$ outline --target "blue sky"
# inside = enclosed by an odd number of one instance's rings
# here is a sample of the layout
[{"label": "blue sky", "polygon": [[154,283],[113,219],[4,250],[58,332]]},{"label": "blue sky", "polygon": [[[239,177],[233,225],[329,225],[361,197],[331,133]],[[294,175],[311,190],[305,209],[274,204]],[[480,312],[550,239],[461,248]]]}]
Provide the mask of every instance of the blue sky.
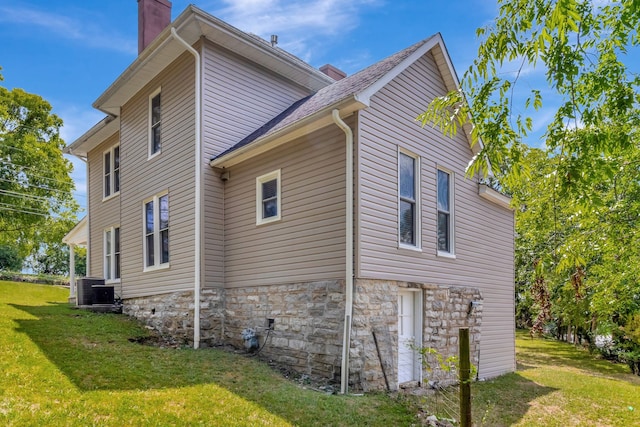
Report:
[{"label": "blue sky", "polygon": [[[316,0],[294,1],[272,0],[194,0],[195,5],[245,31],[254,33],[268,40],[271,34],[279,34],[279,46],[317,67],[330,63],[350,74],[437,32],[442,33],[455,67],[460,76],[472,61],[477,50],[476,28],[490,24],[497,12],[495,1],[475,0],[440,2],[389,0]],[[137,0],[88,1],[84,0],[0,0],[0,64],[4,80],[1,84],[9,89],[17,87],[41,96],[52,104],[54,112],[64,120],[62,136],[69,144],[105,116],[101,113],[90,106],[137,56]],[[86,203],[86,188],[84,164],[79,160],[71,158],[75,166],[76,198],[83,207]],[[174,0],[171,19],[175,18],[189,5],[188,1]],[[544,123],[544,110],[540,115],[540,122]]]}]

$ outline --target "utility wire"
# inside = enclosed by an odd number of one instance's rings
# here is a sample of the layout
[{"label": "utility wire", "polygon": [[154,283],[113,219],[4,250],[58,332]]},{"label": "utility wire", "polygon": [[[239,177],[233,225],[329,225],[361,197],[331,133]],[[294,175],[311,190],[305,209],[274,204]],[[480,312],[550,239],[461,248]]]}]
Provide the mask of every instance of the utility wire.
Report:
[{"label": "utility wire", "polygon": [[[39,169],[35,167],[17,164],[0,158],[0,162],[14,167],[25,169],[38,171]],[[40,175],[34,173],[30,173],[30,177],[31,176],[51,181],[56,182],[63,184],[69,184],[66,182],[61,180]]]},{"label": "utility wire", "polygon": [[0,203],[0,210],[8,211],[13,212],[17,212],[29,214],[42,216],[46,217],[50,215],[45,213],[41,211],[33,211],[29,210],[17,209],[15,206],[3,203]]},{"label": "utility wire", "polygon": [[45,201],[50,201],[50,198],[41,196],[37,196],[28,194],[5,190],[0,189],[0,193],[3,193],[10,197],[22,198],[22,199],[34,201],[40,200]]},{"label": "utility wire", "polygon": [[[67,194],[67,192],[66,191],[53,188],[34,184],[21,182],[17,180],[9,180],[4,178],[0,178],[0,181],[6,182],[23,186],[38,188],[43,190],[65,194]],[[86,198],[86,195],[82,194],[78,194],[78,196],[82,198]],[[76,190],[74,190],[74,194]]]}]

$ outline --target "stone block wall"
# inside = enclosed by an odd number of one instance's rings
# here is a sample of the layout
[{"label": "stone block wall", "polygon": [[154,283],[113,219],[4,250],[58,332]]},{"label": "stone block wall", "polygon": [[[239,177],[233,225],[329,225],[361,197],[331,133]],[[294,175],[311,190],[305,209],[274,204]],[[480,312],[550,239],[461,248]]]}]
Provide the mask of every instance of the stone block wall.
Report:
[{"label": "stone block wall", "polygon": [[[423,325],[423,341],[422,346],[436,350],[443,359],[458,355],[459,333],[459,328],[469,328],[471,363],[477,367],[479,362],[479,353],[481,333],[482,313],[482,296],[479,289],[467,287],[443,287],[431,285],[423,285],[424,292],[423,297],[424,306]],[[432,355],[427,358],[426,362],[430,368],[423,371],[424,382],[431,381],[444,385],[456,382],[457,372],[448,372],[440,368],[437,356]],[[476,302],[472,310],[469,309],[472,301]]]},{"label": "stone block wall", "polygon": [[[470,327],[470,333],[472,361],[477,367],[481,329],[482,305],[477,303],[472,313],[468,314],[469,303],[473,301],[482,302],[481,292],[477,288],[465,287],[441,286],[417,283],[368,279],[358,279],[355,284],[355,288],[350,355],[350,386],[360,387],[365,391],[397,388],[398,322],[398,290],[405,288],[419,289],[422,295],[423,311],[423,338],[422,347],[434,348],[444,359],[458,354],[458,330],[462,327]],[[432,356],[427,359],[428,369],[423,369],[423,380],[449,383],[455,380],[455,372],[447,372],[440,369],[436,356]]]},{"label": "stone block wall", "polygon": [[[242,347],[241,331],[246,328],[252,328],[257,332],[262,349],[260,355],[305,374],[333,379],[340,377],[342,340],[344,323],[344,307],[345,301],[344,282],[340,280],[325,281],[279,285],[226,289],[224,341],[238,347]],[[273,319],[273,330],[267,331],[267,319]]]},{"label": "stone block wall", "polygon": [[[136,318],[152,328],[164,337],[168,337],[193,346],[194,291],[187,291],[127,299],[123,301],[123,313]],[[225,289],[202,289],[200,298],[201,346],[223,343]]]},{"label": "stone block wall", "polygon": [[[220,289],[202,289],[201,294],[201,345],[230,344],[240,349],[245,345],[240,332],[251,327],[256,332],[261,350],[260,355],[300,373],[339,381],[340,376],[344,321],[345,298],[344,281],[339,280],[252,287]],[[357,279],[355,283],[349,367],[349,386],[351,390],[371,390],[397,389],[398,329],[398,289],[417,288],[422,296],[423,347],[433,348],[444,358],[458,354],[458,328],[470,327],[472,363],[477,366],[481,331],[482,297],[478,289],[469,287],[439,286],[427,284],[369,279]],[[139,319],[163,335],[191,345],[193,341],[193,291],[128,299],[124,301],[123,312]],[[423,381],[452,382],[457,374],[440,370],[436,356],[430,356],[427,361],[431,368],[423,370]],[[468,305],[471,301],[478,302],[470,314]],[[268,330],[268,319],[273,319],[273,328]]]}]

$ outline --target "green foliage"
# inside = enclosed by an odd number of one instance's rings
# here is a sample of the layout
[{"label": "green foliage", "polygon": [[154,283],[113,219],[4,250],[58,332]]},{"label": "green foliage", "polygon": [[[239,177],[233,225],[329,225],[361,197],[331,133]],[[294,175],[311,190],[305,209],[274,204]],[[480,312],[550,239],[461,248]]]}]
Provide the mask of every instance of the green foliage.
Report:
[{"label": "green foliage", "polygon": [[[469,174],[488,173],[490,164],[495,174],[504,174],[502,182],[511,183],[532,171],[524,159],[527,149],[525,142],[534,125],[532,115],[543,107],[548,93],[560,102],[545,133],[547,151],[557,157],[554,166],[558,185],[577,194],[586,201],[597,203],[588,189],[593,182],[609,180],[618,170],[609,160],[625,155],[636,147],[640,114],[640,75],[630,72],[623,59],[640,46],[640,17],[638,2],[634,0],[606,3],[587,0],[498,0],[499,14],[490,26],[476,31],[481,40],[477,58],[461,78],[461,89],[436,98],[418,119],[423,123],[440,127],[447,134],[455,133],[463,124],[472,123],[473,144],[482,139],[482,148],[468,170]],[[528,88],[518,84],[524,72],[532,67],[545,71],[546,87]],[[516,73],[506,72],[515,67]]]},{"label": "green foliage", "polygon": [[24,258],[20,256],[17,250],[13,247],[9,245],[4,244],[0,244],[0,271],[4,270],[17,272],[21,271],[23,266]]},{"label": "green foliage", "polygon": [[611,180],[595,181],[588,188],[590,199],[599,202],[589,204],[579,197],[568,197],[565,188],[559,185],[555,167],[559,156],[550,157],[541,150],[531,149],[523,157],[531,166],[532,173],[529,180],[506,186],[513,197],[516,213],[516,299],[519,327],[532,327],[538,333],[545,327],[559,338],[570,333],[591,342],[596,335],[613,335],[618,351],[640,351],[640,343],[619,332],[628,320],[640,315],[640,185],[637,179],[640,162],[640,149],[631,150],[624,156],[608,159],[616,171]]},{"label": "green foliage", "polygon": [[[62,242],[63,237],[73,228],[76,223],[75,216],[66,213],[61,216],[54,218],[47,218],[42,227],[40,227],[32,234],[30,243],[31,249],[31,266],[36,273],[55,275],[65,275],[69,273],[69,266],[70,252],[68,246]],[[86,261],[84,261],[82,255],[86,255],[86,251],[81,247],[75,257],[76,261],[80,261],[76,265],[76,273],[84,275],[86,270]]]},{"label": "green foliage", "polygon": [[[588,340],[599,334],[610,334],[615,338],[618,351],[639,351],[640,346],[619,332],[628,317],[640,313],[640,190],[640,77],[624,63],[626,57],[637,54],[640,47],[640,2],[633,0],[614,2],[596,2],[589,0],[498,0],[499,14],[491,25],[476,31],[481,40],[476,60],[462,76],[460,89],[435,99],[418,120],[439,127],[446,133],[454,133],[460,126],[472,124],[472,143],[482,142],[481,150],[468,169],[469,174],[494,172],[507,192],[513,195],[516,214],[516,295],[518,322],[539,332],[552,323],[558,337],[581,336]],[[544,150],[532,150],[524,143],[534,128],[533,115],[543,107],[555,111],[546,128]],[[520,79],[528,69],[543,70],[546,82],[539,87],[524,88]],[[549,96],[558,103],[555,109],[546,104]]]},{"label": "green foliage", "polygon": [[0,242],[9,243],[19,248],[21,255],[26,257],[31,251],[33,234],[50,218],[77,211],[78,207],[72,196],[74,185],[70,175],[73,165],[61,155],[65,143],[60,137],[59,130],[62,125],[61,119],[51,112],[51,105],[39,96],[28,93],[18,87],[10,90],[0,85]]},{"label": "green foliage", "polygon": [[[410,345],[411,349],[417,352],[421,357],[421,361],[424,368],[429,373],[433,372],[434,366],[434,362],[443,372],[456,374],[459,380],[460,364],[459,356],[452,355],[445,358],[440,352],[433,348],[429,347],[424,347],[413,345]],[[478,371],[475,365],[471,364],[469,378],[472,382],[477,376]]]}]

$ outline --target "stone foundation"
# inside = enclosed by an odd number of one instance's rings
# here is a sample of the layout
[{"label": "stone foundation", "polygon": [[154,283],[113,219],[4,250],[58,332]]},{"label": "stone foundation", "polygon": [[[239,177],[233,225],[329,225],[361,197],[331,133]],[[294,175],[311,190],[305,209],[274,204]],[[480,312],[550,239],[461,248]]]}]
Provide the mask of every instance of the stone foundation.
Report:
[{"label": "stone foundation", "polygon": [[[398,385],[397,368],[398,340],[398,289],[418,289],[422,296],[423,312],[423,328],[422,347],[431,348],[444,358],[458,354],[458,329],[467,326],[470,330],[470,344],[473,364],[478,366],[478,353],[481,331],[482,305],[481,293],[477,288],[440,286],[416,283],[378,280],[358,279],[355,284],[355,288],[350,355],[350,386],[360,387],[365,391],[387,389],[396,390]],[[450,383],[456,380],[456,372],[445,372],[439,366],[436,355],[432,355],[427,360],[428,369],[423,369],[423,381],[436,381],[440,383]],[[472,313],[468,314],[470,301],[478,301]]]},{"label": "stone foundation", "polygon": [[[324,281],[279,285],[221,289],[203,289],[201,293],[201,345],[230,344],[240,349],[245,345],[240,332],[251,327],[257,334],[261,357],[269,359],[303,374],[339,381],[341,366],[345,301],[344,283],[341,279]],[[482,298],[479,289],[467,287],[448,287],[406,282],[358,279],[355,283],[349,366],[349,388],[363,391],[397,389],[398,319],[398,289],[411,288],[420,291],[423,307],[422,346],[432,348],[444,358],[458,354],[458,328],[466,327],[470,328],[472,363],[477,366],[481,330]],[[123,312],[141,320],[164,336],[180,340],[187,344],[193,344],[193,292],[180,292],[153,296],[124,300]],[[441,371],[435,356],[430,356],[428,362],[431,368],[423,370],[423,381],[452,382],[456,373]],[[470,313],[468,304],[472,301],[478,302]],[[269,330],[269,319],[274,321]]]},{"label": "stone foundation", "polygon": [[[305,374],[333,379],[339,379],[345,304],[344,281],[334,280],[307,283],[226,289],[226,301],[224,337],[225,341],[237,347],[242,347],[241,331],[246,328],[252,328],[257,332],[262,349],[260,355]],[[273,330],[267,330],[268,319],[273,319]]]},{"label": "stone foundation", "polygon": [[[127,299],[123,301],[123,313],[138,319],[165,337],[170,337],[189,345],[193,344],[194,296],[193,291],[173,293]],[[200,333],[202,346],[219,344],[223,342],[225,289],[202,289],[200,297]]]}]

